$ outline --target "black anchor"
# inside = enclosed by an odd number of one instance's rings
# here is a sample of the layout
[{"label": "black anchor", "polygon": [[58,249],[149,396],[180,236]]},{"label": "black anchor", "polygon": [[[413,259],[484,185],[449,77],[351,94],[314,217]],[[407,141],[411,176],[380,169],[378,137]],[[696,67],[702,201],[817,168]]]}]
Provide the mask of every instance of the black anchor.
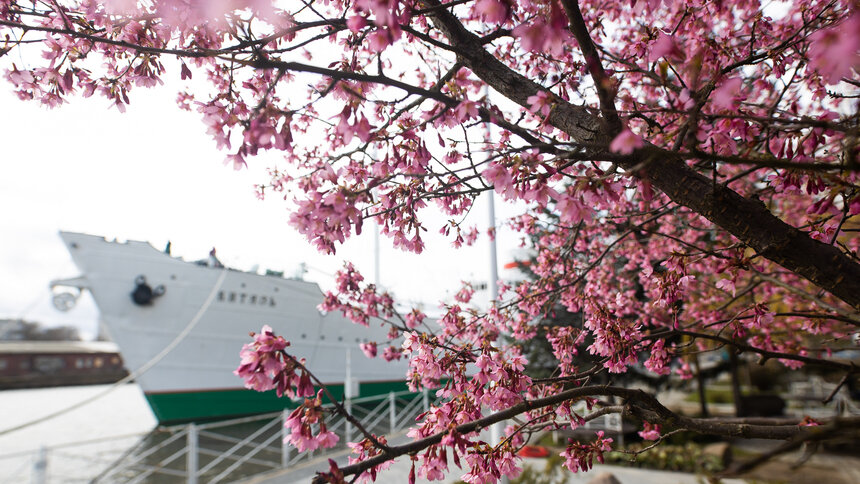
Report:
[{"label": "black anchor", "polygon": [[163,285],[159,285],[153,289],[149,284],[147,284],[145,276],[139,275],[135,280],[136,287],[131,294],[132,299],[136,305],[145,306],[151,305],[154,299],[161,296],[165,293],[165,288]]}]

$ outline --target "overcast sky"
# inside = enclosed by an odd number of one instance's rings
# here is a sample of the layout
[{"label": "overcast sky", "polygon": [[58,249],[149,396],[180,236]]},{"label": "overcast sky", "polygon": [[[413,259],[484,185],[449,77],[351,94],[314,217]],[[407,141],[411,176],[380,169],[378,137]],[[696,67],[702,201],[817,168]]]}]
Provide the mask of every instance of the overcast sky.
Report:
[{"label": "overcast sky", "polygon": [[[344,258],[352,260],[369,279],[373,276],[371,225],[362,237],[347,244],[335,257],[322,256],[288,225],[287,204],[276,197],[262,202],[254,197],[253,184],[266,181],[265,170],[272,161],[254,160],[250,169],[238,172],[222,164],[224,153],[216,151],[197,113],[182,112],[174,104],[175,89],[134,90],[128,111],[123,115],[101,98],[77,99],[53,111],[16,98],[6,82],[0,83],[2,154],[0,168],[0,317],[22,317],[49,325],[76,324],[87,336],[95,332],[96,309],[90,299],[84,297],[76,308],[65,314],[52,309],[48,284],[53,279],[79,275],[57,234],[59,230],[83,232],[114,238],[149,241],[160,250],[170,239],[174,254],[192,260],[205,257],[212,246],[217,247],[220,260],[231,266],[246,270],[256,264],[292,275],[303,261],[312,268],[306,277],[330,288],[332,275]],[[435,236],[444,219],[437,218],[428,224],[426,256],[414,256],[394,250],[386,238],[382,238],[381,281],[401,298],[433,304],[460,280],[484,280],[488,273],[487,239],[482,237],[475,248],[454,251],[447,242]],[[486,203],[476,205],[474,221],[482,230],[487,226]],[[515,236],[503,237],[504,247],[512,247]],[[500,249],[501,260],[511,251]]]}]

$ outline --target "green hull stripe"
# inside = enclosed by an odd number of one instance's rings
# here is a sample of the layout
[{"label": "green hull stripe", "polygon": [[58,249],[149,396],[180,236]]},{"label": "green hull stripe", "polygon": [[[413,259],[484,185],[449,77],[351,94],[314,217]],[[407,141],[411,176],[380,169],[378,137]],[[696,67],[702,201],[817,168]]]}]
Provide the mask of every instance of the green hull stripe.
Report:
[{"label": "green hull stripe", "polygon": [[[278,411],[287,408],[293,408],[298,404],[287,397],[278,398],[275,391],[259,392],[243,389],[230,390],[166,393],[146,393],[146,398],[160,424],[170,424],[184,422],[213,420]],[[401,381],[396,382],[360,383],[358,397],[365,397],[403,391],[407,390],[406,382]],[[337,400],[343,398],[343,385],[332,385],[327,387]]]}]

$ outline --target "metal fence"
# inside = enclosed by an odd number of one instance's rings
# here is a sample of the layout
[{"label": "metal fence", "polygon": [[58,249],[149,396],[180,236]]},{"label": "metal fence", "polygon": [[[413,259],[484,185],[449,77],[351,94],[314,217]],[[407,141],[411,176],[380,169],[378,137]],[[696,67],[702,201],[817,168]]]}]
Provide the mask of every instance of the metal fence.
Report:
[{"label": "metal fence", "polygon": [[[336,448],[302,453],[295,452],[284,440],[287,435],[284,423],[291,409],[280,412],[216,422],[157,428],[148,434],[129,435],[95,441],[73,443],[0,457],[0,467],[5,467],[4,461],[18,468],[12,474],[0,473],[0,484],[28,482],[35,484],[86,482],[94,484],[123,483],[187,484],[232,482],[270,471],[287,468],[316,459],[331,452],[343,452],[347,443],[359,437],[357,431],[344,417],[333,413],[326,422],[328,429],[341,437]],[[385,395],[345,400],[345,405],[365,429],[375,434],[392,436],[402,432],[414,422],[417,415],[427,410],[430,404],[429,393],[402,392]],[[73,461],[78,461],[80,469],[72,472]]]},{"label": "metal fence", "polygon": [[[282,441],[287,437],[284,423],[291,410],[276,413],[203,424],[191,424],[163,429],[169,434],[138,450],[133,451],[117,465],[92,482],[97,483],[122,483],[135,484],[147,482],[196,484],[203,482],[211,484],[230,482],[272,470],[292,467],[303,461],[308,461],[345,448],[345,443],[355,439],[356,429],[342,416],[335,414],[327,420],[327,428],[340,436],[339,445],[332,449],[301,453],[293,452],[290,446]],[[427,391],[419,394],[404,392],[378,396],[345,400],[345,406],[367,430],[380,435],[396,434],[413,423],[417,415],[429,408],[429,397]]]},{"label": "metal fence", "polygon": [[52,446],[44,446],[37,450],[28,450],[0,455],[0,484],[12,484],[31,483],[35,484],[58,483],[86,483],[91,482],[95,474],[108,467],[123,457],[127,449],[135,446],[146,437],[147,433],[135,433],[81,441]]},{"label": "metal fence", "polygon": [[[790,383],[789,402],[792,412],[816,418],[824,418],[841,415],[850,415],[855,416],[860,415],[860,408],[851,398],[845,386],[827,382],[820,377],[813,375],[807,380]],[[823,403],[829,398],[829,403]]]},{"label": "metal fence", "polygon": [[[291,410],[217,422],[157,428],[146,434],[131,434],[94,440],[83,441],[0,456],[0,484],[13,483],[52,484],[56,483],[129,484],[187,484],[232,482],[270,471],[287,468],[311,461],[332,452],[343,452],[347,443],[358,437],[356,429],[342,416],[333,413],[326,422],[329,430],[339,435],[340,441],[336,448],[300,453],[295,452],[284,440],[288,433],[283,425]],[[392,436],[402,432],[414,422],[417,415],[427,410],[430,404],[429,393],[403,392],[346,400],[345,405],[365,429],[375,434]]]}]

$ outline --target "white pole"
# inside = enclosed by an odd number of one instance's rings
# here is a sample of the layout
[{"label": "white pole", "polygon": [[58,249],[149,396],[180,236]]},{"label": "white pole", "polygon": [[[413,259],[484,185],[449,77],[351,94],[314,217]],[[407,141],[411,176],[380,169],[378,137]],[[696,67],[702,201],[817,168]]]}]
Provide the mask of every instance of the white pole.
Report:
[{"label": "white pole", "polygon": [[374,218],[373,229],[374,227],[374,284],[378,291],[381,287],[380,264],[380,245],[379,228],[378,224]]},{"label": "white pole", "polygon": [[[381,280],[380,257],[380,239],[379,235],[380,229],[379,224],[374,216],[373,222],[374,246],[374,277],[373,282],[378,289],[380,289]],[[372,145],[370,155],[373,161],[376,162],[377,152],[376,147]],[[375,197],[377,194],[377,190],[373,189],[371,193]]]},{"label": "white pole", "polygon": [[389,392],[389,415],[390,431],[390,435],[393,435],[395,431],[397,426],[396,403],[396,398],[394,392]]},{"label": "white pole", "polygon": [[[491,305],[498,299],[498,269],[497,252],[496,235],[495,231],[496,227],[496,222],[494,202],[495,197],[493,189],[488,192],[488,228],[493,231],[492,236],[489,241],[490,269],[489,273],[488,290],[489,301]],[[487,153],[487,158],[490,158],[491,133],[490,124],[485,122],[484,142]],[[489,99],[489,88],[485,84],[484,89],[484,95],[485,99]]]},{"label": "white pole", "polygon": [[186,471],[187,477],[186,484],[197,484],[198,480],[198,431],[197,426],[192,422],[188,427],[187,440]]},{"label": "white pole", "polygon": [[[488,287],[489,297],[489,301],[491,305],[498,299],[498,272],[497,247],[495,233],[489,242],[490,264]],[[490,190],[488,200],[489,224],[489,228],[495,232],[496,225],[494,203],[494,192]]]},{"label": "white pole", "polygon": [[353,390],[352,372],[351,367],[351,348],[347,347],[346,349],[345,370],[344,393],[344,399],[349,400],[355,396]]},{"label": "white pole", "polygon": [[[489,249],[490,261],[488,287],[489,307],[495,304],[498,298],[498,265],[497,254],[495,205],[494,201],[495,197],[495,192],[491,190],[488,193],[488,226],[492,233],[489,242]],[[504,422],[497,422],[490,427],[490,441],[491,445],[496,446],[501,443],[504,432]],[[485,123],[484,144],[487,151],[487,158],[490,158],[491,132],[489,123]],[[499,481],[502,484],[507,484],[508,480],[507,476],[502,475]],[[485,85],[484,90],[485,99],[489,98],[489,89]],[[498,338],[493,346],[499,346]],[[500,333],[498,337],[502,337]]]},{"label": "white pole", "polygon": [[[497,250],[495,237],[491,237],[489,250],[490,254],[490,265],[488,285],[489,299],[489,306],[495,304],[498,298],[498,285]],[[494,447],[501,442],[504,431],[504,426],[503,422],[497,422],[490,427],[490,442]],[[493,231],[495,228],[494,192],[490,191],[488,200],[489,212],[489,226]],[[501,483],[507,483],[506,477],[502,476]],[[500,342],[497,339],[493,346],[498,347]],[[501,338],[501,333],[497,338]]]},{"label": "white pole", "polygon": [[47,484],[48,480],[47,478],[48,458],[48,448],[42,445],[39,450],[34,464],[31,482],[34,484]]},{"label": "white pole", "polygon": [[[346,373],[344,387],[345,408],[347,413],[351,415],[351,400],[353,397],[353,387],[351,367],[351,348],[346,348]],[[352,425],[347,418],[345,425],[345,438],[346,442],[352,442]]]},{"label": "white pole", "polygon": [[[353,427],[350,421],[347,419],[345,423],[345,440],[347,443],[352,442],[353,438]],[[345,409],[348,414],[352,414],[352,409],[351,400],[347,399],[345,402]]]}]

